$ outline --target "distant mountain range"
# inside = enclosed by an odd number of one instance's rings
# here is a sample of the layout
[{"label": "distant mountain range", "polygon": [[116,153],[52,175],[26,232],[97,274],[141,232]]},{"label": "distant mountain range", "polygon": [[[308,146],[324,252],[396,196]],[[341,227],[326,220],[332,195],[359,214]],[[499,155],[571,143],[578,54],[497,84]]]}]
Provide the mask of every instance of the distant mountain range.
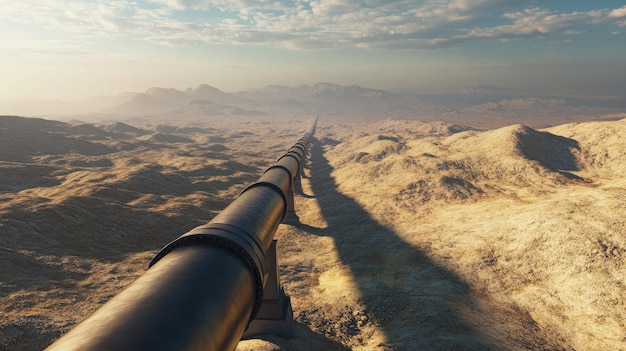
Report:
[{"label": "distant mountain range", "polygon": [[89,121],[98,120],[163,119],[190,120],[230,116],[299,115],[317,112],[334,117],[347,117],[420,119],[425,121],[440,120],[483,127],[494,127],[516,123],[524,123],[534,127],[547,126],[546,117],[550,117],[551,122],[563,123],[602,118],[626,111],[626,100],[622,97],[594,97],[576,98],[537,94],[527,91],[482,85],[474,87],[449,89],[426,92],[403,90],[381,90],[366,88],[356,85],[341,85],[330,83],[319,83],[312,85],[301,85],[293,87],[270,85],[259,89],[228,93],[207,84],[183,90],[168,88],[154,87],[142,92],[128,92],[112,96],[103,96],[74,101],[22,100],[0,100],[0,114],[47,117]]}]

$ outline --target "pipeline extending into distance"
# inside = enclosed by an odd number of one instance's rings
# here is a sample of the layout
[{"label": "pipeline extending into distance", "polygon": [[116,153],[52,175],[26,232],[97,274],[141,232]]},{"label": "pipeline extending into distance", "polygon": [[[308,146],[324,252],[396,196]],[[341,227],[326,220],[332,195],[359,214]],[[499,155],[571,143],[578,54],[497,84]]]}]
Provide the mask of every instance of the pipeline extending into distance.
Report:
[{"label": "pipeline extending into distance", "polygon": [[263,291],[269,272],[267,253],[279,224],[293,211],[293,188],[300,175],[310,140],[315,132],[317,121],[316,117],[308,132],[254,183],[249,186],[228,206],[207,224],[195,228],[168,244],[154,257],[147,271],[80,324],[49,346],[47,350],[112,350],[234,350],[247,326],[255,317],[263,300]]}]

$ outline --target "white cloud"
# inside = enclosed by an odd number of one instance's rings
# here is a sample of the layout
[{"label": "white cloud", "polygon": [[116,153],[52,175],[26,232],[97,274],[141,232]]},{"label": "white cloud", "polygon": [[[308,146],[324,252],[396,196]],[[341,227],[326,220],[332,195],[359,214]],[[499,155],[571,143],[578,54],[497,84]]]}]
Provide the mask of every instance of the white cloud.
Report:
[{"label": "white cloud", "polygon": [[203,10],[207,9],[211,7],[211,1],[201,0],[150,0],[151,3],[164,5],[171,9],[179,10],[192,9],[199,10]]},{"label": "white cloud", "polygon": [[[410,0],[214,0],[149,0],[149,6],[142,7],[140,2],[121,0],[112,1],[96,0],[91,2],[50,0],[46,2],[24,0],[17,2],[1,1],[0,19],[6,23],[16,22],[38,25],[47,30],[70,33],[93,38],[125,37],[171,45],[207,43],[250,44],[304,49],[341,47],[390,48],[416,49],[459,45],[468,40],[508,40],[522,38],[542,37],[557,34],[576,35],[583,32],[585,26],[611,21],[619,26],[624,26],[626,21],[615,21],[626,16],[626,6],[618,9],[563,13],[528,5],[538,2],[530,0],[427,0],[418,2]],[[189,11],[195,11],[193,18],[185,17]]]},{"label": "white cloud", "polygon": [[535,8],[529,8],[522,11],[512,12],[502,14],[503,18],[510,19],[512,23],[488,27],[478,27],[470,29],[459,35],[445,39],[439,43],[454,42],[459,42],[465,40],[494,39],[504,40],[541,37],[558,34],[573,35],[584,33],[584,25],[595,24],[608,20],[607,11],[595,11],[562,13],[558,13],[537,7]]},{"label": "white cloud", "polygon": [[488,2],[488,0],[452,0],[448,5],[449,10],[454,10],[467,11],[478,6]]},{"label": "white cloud", "polygon": [[609,12],[608,17],[613,18],[619,18],[626,17],[626,6],[624,6],[624,7],[616,9],[613,10]]}]

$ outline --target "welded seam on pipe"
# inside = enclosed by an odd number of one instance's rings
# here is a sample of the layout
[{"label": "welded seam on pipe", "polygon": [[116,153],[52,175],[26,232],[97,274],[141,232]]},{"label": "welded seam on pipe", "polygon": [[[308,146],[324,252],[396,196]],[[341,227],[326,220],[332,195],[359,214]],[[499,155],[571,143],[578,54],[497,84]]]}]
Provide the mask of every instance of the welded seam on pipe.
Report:
[{"label": "welded seam on pipe", "polygon": [[[300,157],[297,157],[297,156],[302,156],[296,153],[297,152],[292,152],[290,151],[281,156],[277,161],[278,162],[282,159],[286,157],[290,157],[296,160],[298,164],[298,167],[300,164]],[[296,156],[294,155],[298,155]]]},{"label": "welded seam on pipe", "polygon": [[304,151],[300,150],[302,149],[291,147],[286,154],[294,154],[298,155],[301,160],[304,154]]},{"label": "welded seam on pipe", "polygon": [[[266,239],[272,239],[278,224],[271,228],[266,224],[257,223],[256,219],[249,223],[244,222],[241,228],[239,223],[209,223],[195,228],[171,242],[161,249],[149,264],[149,268],[178,248],[198,245],[218,249],[222,258],[224,253],[231,255],[233,260],[238,260],[237,270],[247,269],[251,276],[246,275],[245,283],[256,285],[248,288],[256,293],[252,306],[247,305],[246,310],[251,307],[251,313],[247,325],[257,316],[263,301],[264,284],[268,278],[270,268],[266,250]],[[263,181],[259,180],[242,191],[240,195],[254,188],[259,190],[248,194],[255,198],[256,207],[241,206],[245,211],[273,209],[264,215],[274,223],[278,216],[279,199],[274,195],[268,196],[272,191],[278,194],[283,200],[282,220],[287,212],[288,197],[305,161],[309,142],[316,129],[317,117],[308,132],[277,161],[283,163],[275,165],[266,170],[267,176]],[[143,343],[145,334],[138,334],[138,339],[134,339],[133,335],[119,335],[111,324],[115,320],[89,319],[82,323],[52,345],[61,345],[65,348],[73,345],[72,350],[78,349],[73,340],[77,335],[86,338],[89,342],[95,340],[93,345],[105,345],[95,339],[104,335],[108,338],[120,340],[125,343],[137,341]],[[122,302],[131,301],[131,308],[141,309],[150,306],[150,298],[153,294],[147,294],[134,300],[127,294],[120,298]],[[157,269],[155,274],[163,274],[163,272],[172,272],[171,268],[172,261],[164,260],[162,270]],[[280,176],[280,172],[267,173],[274,168],[279,168],[286,172],[288,180]],[[96,312],[101,314],[109,311],[111,305],[107,304]],[[269,209],[265,207],[266,201],[261,197],[270,196],[272,205]],[[82,326],[90,327],[94,325],[101,331],[96,333]],[[293,164],[287,157],[293,158],[297,164],[297,169]],[[263,233],[263,238],[255,233],[256,229]],[[237,326],[243,328],[243,317]],[[71,334],[75,330],[79,330],[78,335]],[[234,285],[224,287],[227,289],[234,288]],[[114,313],[124,315],[117,309]],[[264,192],[260,188],[273,190]],[[226,336],[214,334],[217,338]],[[171,325],[168,327],[176,329],[177,326]],[[234,220],[227,215],[227,220]],[[200,275],[198,279],[206,278]],[[216,289],[223,289],[217,285]],[[212,254],[216,253],[208,250]]]},{"label": "welded seam on pipe", "polygon": [[150,268],[166,255],[178,248],[185,246],[192,246],[196,244],[201,244],[223,248],[234,254],[243,260],[252,271],[255,281],[255,293],[256,297],[248,324],[256,317],[263,301],[263,294],[264,282],[269,273],[268,261],[262,246],[255,237],[244,230],[232,225],[220,223],[209,223],[203,226],[194,228],[189,232],[171,242],[158,252],[149,265]]},{"label": "welded seam on pipe", "polygon": [[[266,170],[263,174],[265,174],[271,170],[274,169],[281,169],[285,171],[288,174],[289,178],[289,183],[290,189],[293,185],[293,182],[294,176],[290,170],[286,167],[281,165],[274,165]],[[240,195],[247,190],[248,189],[244,189],[244,191],[242,191]],[[282,157],[276,162],[278,162],[284,157]],[[284,198],[286,201],[286,196]],[[298,165],[299,167],[299,163],[298,161]],[[283,194],[284,196],[284,191]]]},{"label": "welded seam on pipe", "polygon": [[271,189],[275,191],[280,195],[283,200],[284,204],[283,213],[281,217],[281,220],[285,217],[287,209],[287,204],[288,204],[286,195],[280,187],[272,183],[268,182],[255,182],[249,186],[242,190],[242,192],[238,195],[240,196],[244,193],[251,189],[258,187],[266,187]]}]

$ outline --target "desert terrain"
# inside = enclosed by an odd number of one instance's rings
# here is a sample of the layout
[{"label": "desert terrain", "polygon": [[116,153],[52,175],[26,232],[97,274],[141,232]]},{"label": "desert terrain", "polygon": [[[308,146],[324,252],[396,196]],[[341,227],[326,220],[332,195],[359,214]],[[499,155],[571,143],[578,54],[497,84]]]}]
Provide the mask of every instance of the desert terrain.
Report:
[{"label": "desert terrain", "polygon": [[[270,335],[240,342],[237,350],[626,350],[626,267],[626,140],[626,115],[611,115],[612,121],[595,121],[539,127],[548,122],[518,124],[499,122],[494,128],[408,119],[363,119],[321,115],[306,165],[302,192],[294,198],[299,225],[281,225],[277,233],[281,279],[294,311],[294,336],[288,339]],[[193,123],[172,120],[157,122],[70,123],[44,119],[0,116],[0,350],[37,350],[45,348],[143,273],[156,252],[171,240],[212,218],[304,134],[312,121],[311,114],[271,116],[254,114],[194,119]]]}]

